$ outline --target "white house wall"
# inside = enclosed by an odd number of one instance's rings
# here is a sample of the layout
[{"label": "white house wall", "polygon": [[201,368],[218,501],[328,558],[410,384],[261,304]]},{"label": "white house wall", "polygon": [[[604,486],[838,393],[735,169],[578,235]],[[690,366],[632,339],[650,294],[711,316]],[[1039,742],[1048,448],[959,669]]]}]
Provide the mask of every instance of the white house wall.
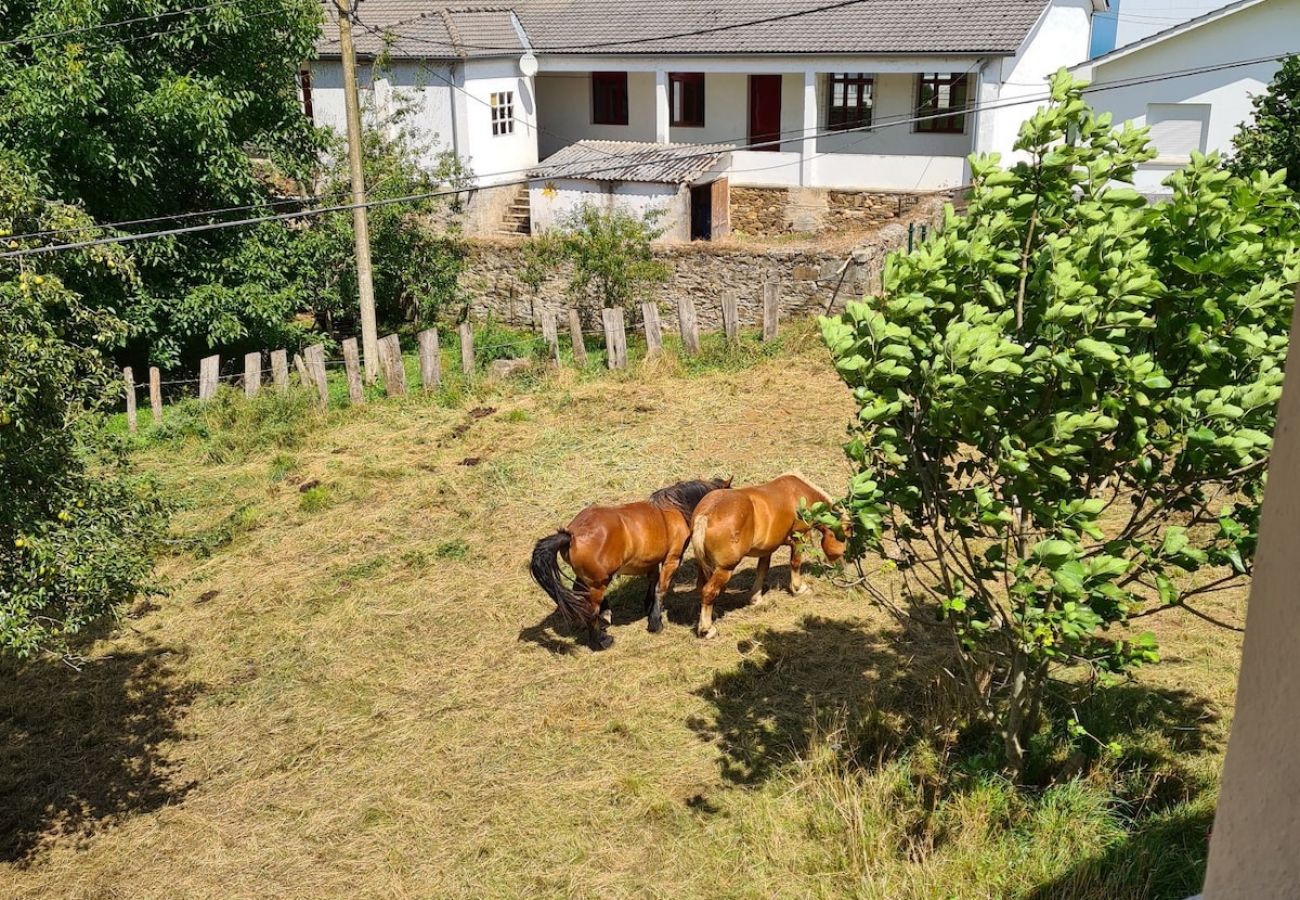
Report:
[{"label": "white house wall", "polygon": [[540,157],[544,159],[570,144],[586,139],[596,140],[653,142],[655,137],[655,80],[653,72],[630,72],[628,80],[629,108],[629,124],[625,126],[593,124],[591,75],[587,72],[575,73],[542,73],[536,77],[539,112],[545,119],[540,123],[543,129],[538,136]]},{"label": "white house wall", "polygon": [[[1270,0],[1218,20],[1089,68],[1094,88],[1104,88],[1108,83],[1293,52],[1300,48],[1300,0]],[[1126,121],[1145,126],[1150,104],[1208,104],[1211,108],[1203,140],[1206,151],[1229,151],[1239,125],[1253,119],[1251,96],[1265,92],[1279,65],[1274,61],[1112,89],[1090,91],[1088,99],[1098,111],[1111,111],[1117,123]],[[1164,158],[1141,168],[1138,187],[1153,191],[1168,174],[1188,161],[1184,158]]]},{"label": "white house wall", "polygon": [[1122,0],[1116,16],[1117,20],[1115,47],[1119,48],[1227,5],[1231,0]]},{"label": "white house wall", "polygon": [[[491,185],[518,179],[538,162],[538,112],[533,80],[522,75],[515,59],[469,60],[463,63],[463,93],[457,101],[463,101],[463,128],[458,128],[457,137],[462,157],[466,158],[480,184]],[[493,135],[490,102],[492,93],[513,91],[515,124],[513,134]]]},{"label": "white house wall", "polygon": [[1046,8],[1017,55],[1009,58],[991,60],[983,76],[988,87],[981,100],[996,106],[977,113],[980,136],[976,151],[1001,153],[1006,164],[1021,156],[1013,149],[1021,126],[1043,102],[1048,93],[1048,78],[1060,68],[1077,65],[1088,58],[1091,35],[1092,0],[1056,0]]},{"label": "white house wall", "polygon": [[618,209],[642,218],[652,213],[657,213],[656,226],[664,231],[663,240],[690,241],[690,191],[676,185],[630,182],[619,183],[572,179],[555,179],[533,182],[530,187],[530,204],[534,230],[540,232],[554,228],[584,205],[589,204],[608,210]]}]

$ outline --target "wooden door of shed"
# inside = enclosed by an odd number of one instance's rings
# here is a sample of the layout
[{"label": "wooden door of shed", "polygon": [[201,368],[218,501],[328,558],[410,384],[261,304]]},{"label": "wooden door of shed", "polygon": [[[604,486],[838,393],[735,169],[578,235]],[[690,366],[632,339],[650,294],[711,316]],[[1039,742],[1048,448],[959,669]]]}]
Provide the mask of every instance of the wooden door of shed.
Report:
[{"label": "wooden door of shed", "polygon": [[727,240],[730,236],[730,198],[729,181],[725,176],[713,182],[711,186],[712,201],[711,232],[710,240],[715,241]]}]

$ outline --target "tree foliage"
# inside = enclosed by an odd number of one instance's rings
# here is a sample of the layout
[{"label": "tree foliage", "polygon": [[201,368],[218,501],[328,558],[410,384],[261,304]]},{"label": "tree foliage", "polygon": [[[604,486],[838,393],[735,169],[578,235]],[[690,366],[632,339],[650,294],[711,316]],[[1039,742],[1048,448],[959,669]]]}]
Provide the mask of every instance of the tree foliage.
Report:
[{"label": "tree foliage", "polygon": [[[317,0],[232,0],[214,5],[172,0],[2,0],[0,10],[0,148],[13,152],[35,174],[42,195],[78,205],[96,222],[116,222],[267,203],[282,194],[273,173],[308,179],[324,138],[303,115],[294,84],[300,64],[312,56],[322,11]],[[70,286],[92,302],[111,304],[129,327],[131,347],[165,366],[214,345],[247,339],[262,346],[278,341],[287,318],[275,312],[277,296],[259,292],[254,277],[240,278],[245,230],[228,230],[137,244],[137,279],[108,295],[93,291],[70,274]]]},{"label": "tree foliage", "polygon": [[931,604],[955,635],[965,685],[978,714],[998,723],[1010,769],[1021,770],[1028,740],[1039,726],[1044,687],[1060,668],[1081,667],[1093,680],[1111,680],[1159,657],[1153,636],[1127,627],[1133,618],[1159,609],[1194,609],[1197,597],[1249,575],[1293,307],[1291,287],[1300,277],[1300,214],[1279,173],[1235,177],[1204,156],[1170,179],[1173,199],[1151,207],[1130,186],[1136,164],[1154,157],[1145,130],[1113,129],[1108,115],[1095,116],[1081,98],[1081,85],[1062,72],[1052,79],[1052,101],[1024,124],[1016,146],[1028,159],[1003,169],[996,156],[972,159],[973,186],[965,216],[948,211],[944,229],[910,254],[895,254],[887,265],[882,296],[851,303],[843,317],[822,319],[823,336],[860,409],[846,451],[857,470],[847,502],[856,519],[855,554],[872,549],[900,566],[915,602]]},{"label": "tree foliage", "polygon": [[662,232],[656,227],[654,214],[642,217],[620,209],[606,210],[586,202],[561,219],[557,231],[558,259],[566,260],[573,266],[568,290],[576,298],[587,298],[604,308],[621,307],[630,308],[654,286],[665,282],[669,275],[668,265],[654,258],[652,243]]},{"label": "tree foliage", "polygon": [[1287,182],[1292,190],[1300,192],[1300,57],[1290,56],[1285,59],[1266,92],[1253,98],[1254,121],[1241,126],[1233,140],[1235,152],[1228,163],[1234,172],[1245,177],[1258,170],[1275,171],[1284,168],[1287,172]]},{"label": "tree foliage", "polygon": [[[456,198],[430,195],[467,186],[473,174],[454,152],[436,149],[430,141],[420,139],[409,123],[416,110],[409,98],[397,92],[388,108],[381,111],[368,102],[364,112],[363,163],[368,197],[375,202],[414,196],[419,199],[370,208],[369,214],[375,292],[378,321],[388,327],[431,323],[440,311],[455,304],[461,296],[458,280],[464,266],[465,248],[455,214]],[[216,329],[220,325],[212,310],[227,310],[233,326],[240,315],[265,315],[268,322],[279,321],[304,332],[357,333],[359,326],[352,213],[347,211],[293,221],[267,223],[257,227],[225,269],[231,277],[199,288],[211,298],[196,307]],[[351,204],[351,185],[346,153],[336,138],[325,155],[317,202],[325,207]],[[221,343],[227,336],[213,332],[212,343]],[[294,315],[307,314],[295,323]]]},{"label": "tree foliage", "polygon": [[[161,507],[147,484],[130,474],[120,453],[104,445],[88,414],[120,396],[120,383],[106,364],[107,355],[125,340],[128,326],[113,310],[93,307],[68,286],[69,277],[129,288],[139,275],[119,248],[112,246],[26,261],[0,261],[0,650],[26,655],[43,650],[65,650],[68,640],[146,587],[152,542],[161,526]],[[71,228],[76,235],[94,234],[93,223],[76,209],[38,199],[38,181],[10,156],[0,155],[0,236],[20,231]]]}]

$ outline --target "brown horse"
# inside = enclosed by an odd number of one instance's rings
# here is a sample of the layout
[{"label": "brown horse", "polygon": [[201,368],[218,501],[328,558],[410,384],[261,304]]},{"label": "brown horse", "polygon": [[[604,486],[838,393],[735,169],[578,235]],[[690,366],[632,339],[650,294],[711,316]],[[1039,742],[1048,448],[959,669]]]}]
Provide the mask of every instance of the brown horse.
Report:
[{"label": "brown horse", "polygon": [[[648,501],[609,507],[593,506],[582,511],[567,527],[536,543],[531,560],[532,577],[555,602],[565,619],[587,625],[593,650],[609,649],[614,640],[606,631],[613,618],[604,595],[616,575],[649,576],[646,604],[649,631],[658,633],[662,629],[663,604],[690,538],[690,523],[697,504],[710,492],[730,487],[730,479],[684,481],[656,492]],[[572,588],[566,585],[557,561],[561,555],[577,576]]]},{"label": "brown horse", "polygon": [[762,486],[717,491],[706,496],[697,507],[693,521],[692,547],[698,564],[701,605],[697,634],[701,638],[715,637],[718,632],[713,625],[713,606],[742,560],[747,557],[757,557],[758,563],[750,601],[755,603],[766,595],[765,584],[773,553],[783,545],[791,549],[791,594],[807,591],[800,572],[802,561],[798,538],[813,528],[822,532],[822,548],[829,561],[835,562],[843,557],[851,527],[848,515],[840,511],[843,538],[824,525],[810,526],[799,517],[800,505],[834,504],[829,495],[797,472],[783,475]]}]

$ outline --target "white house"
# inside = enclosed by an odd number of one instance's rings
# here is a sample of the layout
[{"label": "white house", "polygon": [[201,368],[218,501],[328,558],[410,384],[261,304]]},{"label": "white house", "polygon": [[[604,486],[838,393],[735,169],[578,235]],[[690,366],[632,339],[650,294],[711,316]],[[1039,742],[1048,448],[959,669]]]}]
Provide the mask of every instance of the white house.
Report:
[{"label": "white house", "polygon": [[[1111,112],[1116,120],[1149,126],[1159,157],[1139,169],[1136,186],[1147,192],[1160,192],[1163,179],[1189,162],[1191,152],[1230,151],[1238,126],[1252,120],[1251,96],[1265,91],[1285,55],[1300,53],[1300,0],[1241,0],[1076,66],[1073,72],[1093,83],[1086,97],[1096,110]],[[1195,74],[1178,75],[1194,68]]]},{"label": "white house", "polygon": [[1228,5],[1232,0],[1116,0],[1107,16],[1115,17],[1115,35],[1113,49],[1118,49],[1170,28]]},{"label": "white house", "polygon": [[[579,141],[732,145],[725,176],[731,185],[792,189],[919,192],[961,186],[968,178],[967,155],[995,150],[1009,156],[1020,124],[1041,100],[1049,73],[1087,59],[1093,13],[1107,9],[1107,0],[872,0],[834,6],[825,0],[522,0],[466,5],[428,0],[359,0],[355,29],[365,88],[381,103],[399,89],[416,98],[420,130],[467,161],[482,186],[514,184],[526,173],[544,173],[548,157]],[[315,120],[341,128],[344,121],[336,25],[329,24],[303,80]],[[372,71],[370,61],[387,50],[388,68]]]}]

